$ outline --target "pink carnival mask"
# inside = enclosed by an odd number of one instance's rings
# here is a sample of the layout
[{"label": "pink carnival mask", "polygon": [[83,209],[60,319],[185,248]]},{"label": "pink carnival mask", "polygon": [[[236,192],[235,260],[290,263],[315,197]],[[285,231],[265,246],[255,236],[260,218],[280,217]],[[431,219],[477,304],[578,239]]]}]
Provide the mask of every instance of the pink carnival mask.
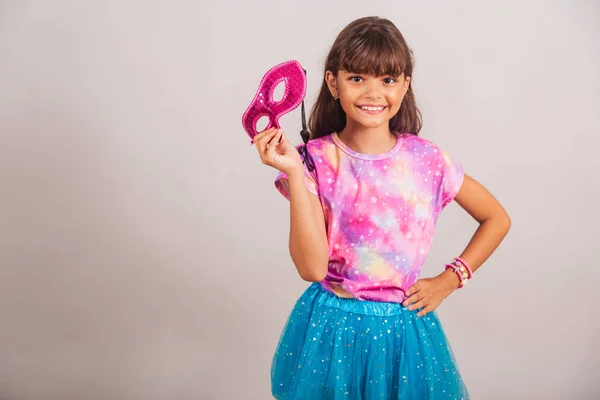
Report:
[{"label": "pink carnival mask", "polygon": [[[268,129],[272,127],[280,128],[279,119],[282,115],[288,113],[298,107],[303,102],[306,92],[307,85],[306,74],[300,63],[294,60],[290,60],[277,65],[272,68],[264,75],[254,98],[246,110],[242,117],[242,125],[250,137],[252,145],[254,143],[253,138],[259,133],[256,127],[260,118],[264,116],[268,118],[268,123],[264,130]],[[276,86],[283,81],[285,85],[283,97],[278,101],[274,100],[273,96]],[[304,111],[303,113],[303,128],[305,124]]]}]

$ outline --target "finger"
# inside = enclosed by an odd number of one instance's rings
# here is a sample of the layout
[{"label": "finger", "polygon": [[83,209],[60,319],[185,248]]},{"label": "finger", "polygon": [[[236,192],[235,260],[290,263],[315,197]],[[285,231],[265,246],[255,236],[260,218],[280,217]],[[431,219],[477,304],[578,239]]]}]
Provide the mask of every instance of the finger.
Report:
[{"label": "finger", "polygon": [[405,300],[403,303],[404,306],[407,306],[420,300],[425,297],[422,291],[418,291],[420,292],[415,293],[407,298]]},{"label": "finger", "polygon": [[258,133],[255,137],[255,139],[259,139],[263,137],[270,132],[277,128],[273,127],[270,127],[272,128],[266,129]]},{"label": "finger", "polygon": [[417,313],[417,316],[422,317],[431,312],[436,308],[429,305],[425,307],[422,310]]},{"label": "finger", "polygon": [[409,296],[415,293],[416,293],[421,290],[421,287],[419,282],[416,283],[404,292],[406,297],[411,297]]},{"label": "finger", "polygon": [[267,149],[267,142],[276,134],[276,130],[271,130],[263,136],[261,137],[257,140],[255,140],[256,146],[260,154],[263,155]]},{"label": "finger", "polygon": [[415,293],[407,299],[406,299],[405,303],[407,304],[402,303],[406,306],[410,306],[422,300],[426,297],[423,293]]},{"label": "finger", "polygon": [[424,298],[412,304],[408,307],[409,312],[410,311],[421,308],[426,306],[428,302],[427,299]]},{"label": "finger", "polygon": [[269,158],[273,157],[277,147],[277,145],[280,139],[282,134],[282,130],[278,130],[274,137],[270,140],[268,149],[267,154]]},{"label": "finger", "polygon": [[274,128],[270,128],[262,132],[255,136],[254,141],[257,142],[264,142],[265,139],[270,137],[274,134],[276,129]]},{"label": "finger", "polygon": [[274,144],[275,146],[279,144],[281,139],[281,135],[283,131],[282,129],[276,129],[273,136],[268,142],[268,149],[272,145]]}]

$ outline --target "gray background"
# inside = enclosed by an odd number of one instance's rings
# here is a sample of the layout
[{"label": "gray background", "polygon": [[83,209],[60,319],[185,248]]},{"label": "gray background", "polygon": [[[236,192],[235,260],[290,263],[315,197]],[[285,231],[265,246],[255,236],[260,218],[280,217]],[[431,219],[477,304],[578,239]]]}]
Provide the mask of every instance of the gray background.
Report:
[{"label": "gray background", "polygon": [[[600,5],[591,1],[316,2],[230,2],[58,1],[2,1],[0,10],[0,399],[93,399],[268,399],[270,359],[290,309],[308,284],[299,278],[287,252],[288,203],[272,186],[276,171],[261,164],[239,121],[266,69],[288,59],[298,59],[308,71],[307,107],[312,104],[320,84],[323,61],[336,35],[350,20],[367,15],[385,16],[397,24],[416,54],[414,89],[426,123],[421,135],[441,145],[498,198],[512,217],[512,231],[466,289],[451,295],[438,309],[473,399],[593,399],[600,389],[598,298],[598,233],[600,66]],[[443,214],[423,276],[436,275],[447,261],[461,252],[478,225],[455,202]],[[300,143],[298,109],[281,120],[293,143]]]}]

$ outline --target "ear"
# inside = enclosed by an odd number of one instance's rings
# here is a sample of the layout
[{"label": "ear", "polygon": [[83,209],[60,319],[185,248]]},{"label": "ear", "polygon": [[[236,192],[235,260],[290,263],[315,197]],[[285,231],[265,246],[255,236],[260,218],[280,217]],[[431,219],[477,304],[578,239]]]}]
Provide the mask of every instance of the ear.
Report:
[{"label": "ear", "polygon": [[406,93],[408,91],[411,79],[411,77],[410,76],[406,76],[404,80],[404,92]]},{"label": "ear", "polygon": [[327,70],[325,74],[325,80],[329,89],[330,93],[332,97],[337,97],[339,96],[339,92],[337,83],[337,79],[335,75],[332,71],[328,70]]}]

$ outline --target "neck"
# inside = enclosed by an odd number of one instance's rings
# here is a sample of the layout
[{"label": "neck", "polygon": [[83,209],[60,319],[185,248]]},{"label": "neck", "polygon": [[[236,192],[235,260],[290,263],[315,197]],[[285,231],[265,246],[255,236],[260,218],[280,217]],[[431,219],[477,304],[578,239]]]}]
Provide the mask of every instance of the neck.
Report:
[{"label": "neck", "polygon": [[337,133],[340,138],[348,147],[354,151],[365,154],[381,154],[390,151],[395,145],[397,139],[389,129],[388,123],[383,124],[379,127],[369,128],[362,126],[357,126],[348,121],[346,125],[342,131]]}]

